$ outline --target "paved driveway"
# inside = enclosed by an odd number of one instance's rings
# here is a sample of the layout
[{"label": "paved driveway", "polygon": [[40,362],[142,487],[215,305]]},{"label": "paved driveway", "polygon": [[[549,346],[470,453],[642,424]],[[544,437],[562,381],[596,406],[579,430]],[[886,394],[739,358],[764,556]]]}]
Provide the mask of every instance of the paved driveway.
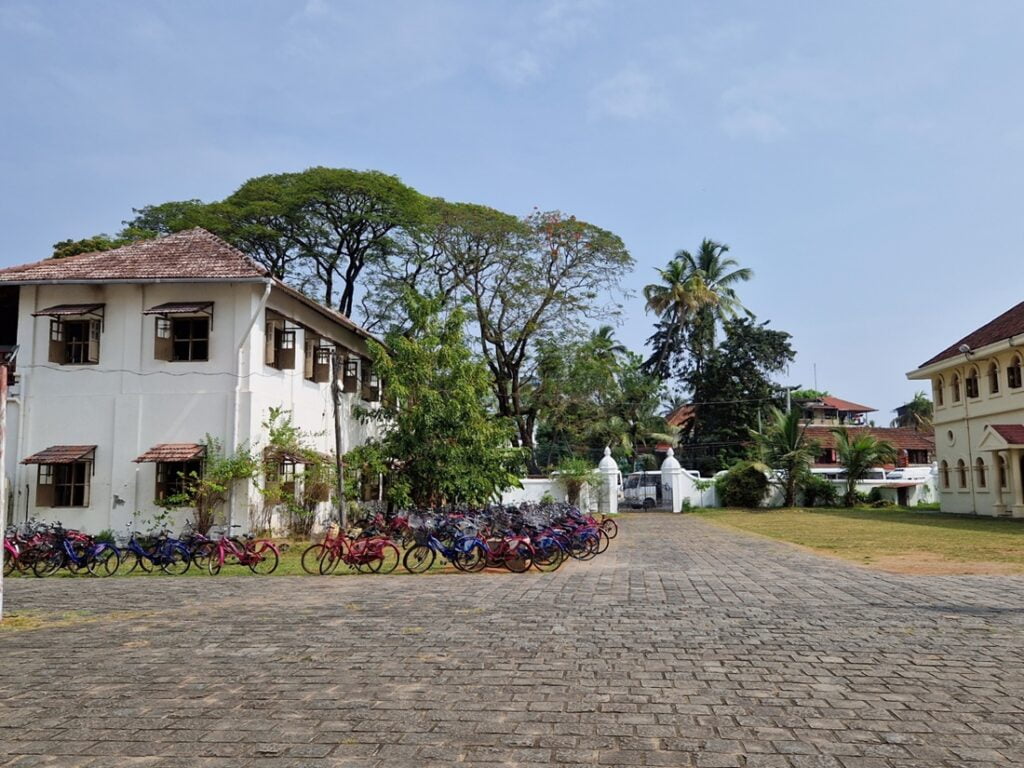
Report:
[{"label": "paved driveway", "polygon": [[547,575],[459,574],[418,577],[16,580],[8,584],[9,608],[89,611],[55,628],[0,633],[0,765],[211,766],[495,766],[499,765],[836,766],[848,767],[1024,765],[1024,579],[1008,577],[909,577],[870,572],[685,517],[633,515],[604,557]]}]

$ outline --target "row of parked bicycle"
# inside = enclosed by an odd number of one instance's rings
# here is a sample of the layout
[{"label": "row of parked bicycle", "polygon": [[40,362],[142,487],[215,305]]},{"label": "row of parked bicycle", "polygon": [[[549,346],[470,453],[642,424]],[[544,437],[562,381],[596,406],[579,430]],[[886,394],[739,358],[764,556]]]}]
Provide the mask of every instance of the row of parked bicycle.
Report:
[{"label": "row of parked bicycle", "polygon": [[223,532],[209,536],[190,531],[177,538],[167,531],[145,535],[132,532],[124,541],[117,543],[101,540],[77,530],[64,528],[60,523],[51,525],[32,521],[17,527],[9,527],[4,537],[4,575],[17,571],[43,577],[65,569],[72,573],[86,573],[97,576],[112,576],[119,572],[128,573],[138,570],[148,573],[158,569],[170,575],[182,575],[195,566],[215,575],[226,565],[237,564],[247,566],[256,574],[269,574],[276,571],[283,547],[270,540],[227,535]]},{"label": "row of parked bicycle", "polygon": [[[588,560],[605,551],[618,530],[614,520],[606,517],[599,521],[569,505],[524,506],[520,507],[493,506],[482,510],[434,510],[388,516],[382,514],[347,532],[331,526],[322,540],[307,547],[301,555],[301,566],[307,573],[319,575],[344,572],[391,573],[401,564],[410,573],[424,573],[437,563],[450,563],[459,571],[476,572],[491,567],[522,573],[532,568],[552,572],[568,559]],[[4,538],[4,575],[19,572],[43,577],[63,570],[100,576],[139,571],[182,575],[194,567],[216,576],[227,564],[248,567],[254,574],[273,574],[288,546],[271,540],[234,535],[223,529],[206,535],[190,530],[178,537],[166,531],[153,535],[130,534],[123,542],[102,541],[81,532],[61,526],[32,522],[8,529]]]},{"label": "row of parked bicycle", "polygon": [[598,520],[569,505],[524,506],[518,507],[493,506],[480,510],[433,510],[387,518],[379,514],[355,536],[332,528],[322,542],[311,545],[301,555],[302,568],[309,574],[326,574],[344,570],[390,574],[400,563],[408,573],[424,573],[438,561],[450,563],[459,571],[476,572],[489,568],[503,568],[519,574],[533,568],[542,571],[554,571],[568,559],[589,560],[605,551],[617,533],[616,521],[607,517]]}]

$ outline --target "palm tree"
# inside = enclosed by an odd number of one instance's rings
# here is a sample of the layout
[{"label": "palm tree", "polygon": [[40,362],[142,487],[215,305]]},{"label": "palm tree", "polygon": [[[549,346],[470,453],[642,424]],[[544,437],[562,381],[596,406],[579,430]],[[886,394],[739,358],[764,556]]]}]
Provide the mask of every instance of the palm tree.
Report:
[{"label": "palm tree", "polygon": [[592,331],[587,343],[591,355],[612,367],[617,367],[621,359],[629,350],[614,337],[614,328],[610,325],[604,325]]},{"label": "palm tree", "polygon": [[809,469],[817,451],[817,444],[806,439],[806,428],[802,421],[799,409],[792,409],[788,413],[772,406],[768,412],[766,422],[759,431],[751,430],[751,434],[758,452],[760,462],[783,472],[784,506],[791,507],[795,505],[797,490],[809,473]]},{"label": "palm tree", "polygon": [[890,424],[894,427],[912,427],[917,430],[928,431],[932,430],[933,404],[922,390],[914,394],[913,399],[896,410],[897,416]]},{"label": "palm tree", "polygon": [[684,250],[678,251],[665,269],[657,269],[662,282],[648,285],[643,290],[646,301],[646,310],[658,316],[661,328],[656,337],[656,349],[648,364],[649,368],[664,371],[664,361],[689,335],[690,351],[699,366],[714,345],[717,325],[742,313],[752,316],[739,300],[735,288],[741,282],[749,281],[753,276],[752,269],[739,267],[737,260],[725,256],[729,247],[704,238],[696,255]]},{"label": "palm tree", "polygon": [[844,426],[830,430],[835,437],[835,445],[838,461],[846,472],[846,491],[844,497],[844,505],[852,508],[856,494],[856,484],[865,477],[868,471],[874,467],[895,461],[896,451],[892,444],[887,441],[877,439],[867,431],[851,434]]}]

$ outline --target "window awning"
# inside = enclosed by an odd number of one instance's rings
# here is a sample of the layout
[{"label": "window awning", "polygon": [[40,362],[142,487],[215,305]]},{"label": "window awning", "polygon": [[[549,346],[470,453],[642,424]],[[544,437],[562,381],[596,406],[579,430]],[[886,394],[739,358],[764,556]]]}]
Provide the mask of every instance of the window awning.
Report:
[{"label": "window awning", "polygon": [[70,316],[87,316],[102,320],[104,317],[105,303],[93,303],[91,304],[65,304],[55,305],[32,313],[33,317],[46,316],[58,319]]},{"label": "window awning", "polygon": [[94,461],[96,445],[55,445],[47,448],[22,460],[21,464],[68,464],[80,461]]},{"label": "window awning", "polygon": [[157,444],[135,459],[134,463],[183,462],[190,461],[202,458],[205,454],[205,447],[201,445],[192,443],[173,443],[171,444]]},{"label": "window awning", "polygon": [[205,302],[169,302],[157,305],[143,311],[143,315],[154,315],[165,318],[175,315],[195,315],[199,314],[208,316],[211,320],[211,328],[212,324],[214,302],[207,301]]}]

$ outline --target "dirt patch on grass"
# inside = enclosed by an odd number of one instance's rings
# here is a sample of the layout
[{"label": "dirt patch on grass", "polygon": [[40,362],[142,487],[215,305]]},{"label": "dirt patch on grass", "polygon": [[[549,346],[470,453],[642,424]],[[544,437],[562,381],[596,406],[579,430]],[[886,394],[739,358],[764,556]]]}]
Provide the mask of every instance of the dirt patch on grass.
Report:
[{"label": "dirt patch on grass", "polygon": [[936,575],[1010,575],[1024,573],[1024,566],[1016,563],[993,561],[962,561],[950,559],[935,553],[922,551],[876,556],[864,561],[865,566],[889,572],[905,574]]}]

